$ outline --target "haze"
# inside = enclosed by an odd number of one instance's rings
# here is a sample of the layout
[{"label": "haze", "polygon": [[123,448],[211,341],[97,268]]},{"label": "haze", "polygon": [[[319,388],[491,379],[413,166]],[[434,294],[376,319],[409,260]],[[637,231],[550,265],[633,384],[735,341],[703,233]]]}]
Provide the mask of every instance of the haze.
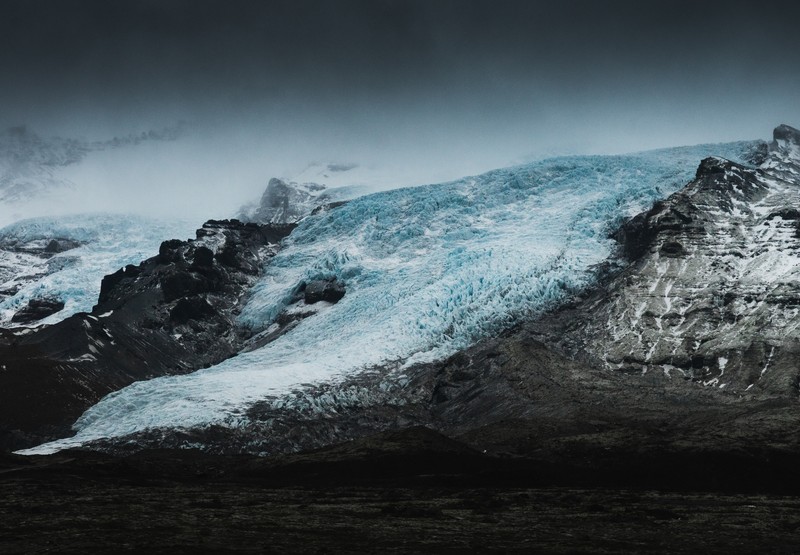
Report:
[{"label": "haze", "polygon": [[768,137],[777,123],[800,124],[800,51],[797,47],[798,10],[793,2],[666,2],[373,0],[332,2],[296,0],[262,2],[190,0],[150,1],[4,0],[0,30],[0,128],[24,124],[40,135],[102,139],[188,122],[184,136],[175,142],[155,142],[92,154],[64,174],[85,190],[84,205],[68,209],[122,209],[205,218],[230,216],[241,203],[258,197],[270,176],[296,176],[312,163],[359,164],[353,178],[380,188],[441,181],[556,154],[626,152],[668,146]]}]

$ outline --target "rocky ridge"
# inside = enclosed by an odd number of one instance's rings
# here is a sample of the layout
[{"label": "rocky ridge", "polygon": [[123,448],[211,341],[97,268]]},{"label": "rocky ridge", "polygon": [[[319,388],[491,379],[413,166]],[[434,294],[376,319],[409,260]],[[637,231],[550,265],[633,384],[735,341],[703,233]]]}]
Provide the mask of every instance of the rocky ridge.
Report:
[{"label": "rocky ridge", "polygon": [[334,200],[325,185],[313,183],[299,183],[275,178],[271,178],[258,203],[242,207],[237,217],[243,221],[248,222],[282,224],[296,223],[316,209]]},{"label": "rocky ridge", "polygon": [[544,319],[534,326],[543,340],[569,356],[600,368],[631,373],[658,373],[673,379],[689,379],[710,387],[738,392],[757,392],[797,398],[799,382],[800,322],[800,132],[784,125],[777,128],[765,160],[757,167],[746,167],[715,157],[701,162],[696,179],[679,192],[625,224],[619,235],[630,264],[623,272],[593,294],[591,298],[557,317]]},{"label": "rocky ridge", "polygon": [[293,230],[293,225],[269,225],[247,224],[234,220],[211,221],[197,231],[196,239],[164,241],[158,255],[136,266],[130,265],[104,278],[98,303],[90,313],[79,313],[57,324],[37,329],[1,330],[0,357],[3,361],[0,377],[0,390],[15,393],[0,405],[0,444],[14,448],[34,444],[51,437],[68,435],[69,427],[82,412],[105,395],[137,381],[164,375],[186,373],[218,362],[239,352],[250,334],[234,322],[243,297],[258,277],[265,260],[276,253],[280,241]]}]

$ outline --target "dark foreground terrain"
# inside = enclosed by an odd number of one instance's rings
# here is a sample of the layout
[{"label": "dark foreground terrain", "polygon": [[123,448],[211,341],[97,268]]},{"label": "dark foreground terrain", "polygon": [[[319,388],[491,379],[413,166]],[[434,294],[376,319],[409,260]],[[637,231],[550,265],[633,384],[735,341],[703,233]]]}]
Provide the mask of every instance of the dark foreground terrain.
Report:
[{"label": "dark foreground terrain", "polygon": [[[684,553],[711,552],[794,553],[800,550],[800,493],[792,475],[798,461],[768,455],[748,456],[730,454],[722,460],[714,456],[667,454],[653,456],[615,451],[597,460],[597,472],[555,461],[490,457],[424,428],[412,428],[307,453],[273,458],[211,456],[192,451],[148,451],[121,458],[86,452],[66,452],[46,457],[2,456],[0,467],[0,553],[88,552],[380,552],[505,552]],[[575,459],[590,462],[584,452]],[[705,474],[714,468],[716,477]]]},{"label": "dark foreground terrain", "polygon": [[[617,234],[622,258],[598,271],[598,284],[566,304],[434,363],[369,369],[330,383],[303,384],[282,398],[265,398],[250,406],[238,426],[154,429],[86,444],[92,450],[31,457],[0,454],[0,553],[57,552],[385,552],[800,553],[800,278],[793,271],[800,259],[800,130],[781,125],[752,168],[717,158],[704,159],[688,187],[624,224]],[[34,331],[6,331],[0,338],[0,448],[8,452],[67,435],[75,418],[104,395],[141,379],[186,373],[264,344],[315,312],[297,310],[322,299],[333,303],[347,293],[345,284],[327,280],[298,283],[290,310],[276,318],[277,330],[252,336],[234,324],[243,299],[290,228],[211,220],[191,242],[164,242],[158,256],[106,277],[95,310]]]}]

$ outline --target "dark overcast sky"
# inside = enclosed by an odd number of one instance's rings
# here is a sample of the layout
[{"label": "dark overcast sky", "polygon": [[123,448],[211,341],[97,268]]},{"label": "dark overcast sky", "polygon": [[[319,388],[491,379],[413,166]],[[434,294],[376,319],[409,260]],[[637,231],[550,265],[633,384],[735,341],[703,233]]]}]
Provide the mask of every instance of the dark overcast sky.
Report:
[{"label": "dark overcast sky", "polygon": [[238,144],[257,143],[297,157],[364,160],[403,156],[421,166],[442,167],[453,177],[528,157],[554,153],[626,151],[677,144],[765,137],[780,121],[800,126],[800,9],[796,2],[754,1],[478,1],[460,0],[266,1],[148,0],[142,1],[0,0],[0,125],[27,124],[41,131],[94,137],[160,127],[179,119],[189,120],[210,137]]}]

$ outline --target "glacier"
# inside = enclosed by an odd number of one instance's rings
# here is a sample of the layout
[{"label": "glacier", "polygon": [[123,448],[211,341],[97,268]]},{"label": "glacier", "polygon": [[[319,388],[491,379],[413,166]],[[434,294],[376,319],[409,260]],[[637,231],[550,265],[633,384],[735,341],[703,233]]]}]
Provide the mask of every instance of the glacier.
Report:
[{"label": "glacier", "polygon": [[342,207],[304,219],[269,263],[241,313],[239,323],[256,333],[268,329],[305,281],[335,277],[347,287],[343,300],[316,313],[270,344],[193,373],[138,382],[109,395],[83,414],[73,427],[77,435],[28,450],[23,453],[47,453],[105,438],[118,438],[152,428],[187,428],[211,425],[236,426],[246,421],[245,410],[265,398],[281,404],[281,396],[307,384],[338,379],[369,368],[400,369],[414,363],[441,359],[485,336],[489,336],[557,305],[593,283],[597,266],[613,253],[612,231],[622,222],[690,182],[700,160],[713,154],[746,164],[763,142],[739,142],[658,150],[627,155],[559,157],[446,183],[391,190],[357,198]]},{"label": "glacier", "polygon": [[36,323],[53,324],[78,312],[89,312],[97,301],[102,277],[128,264],[136,264],[157,252],[160,244],[167,237],[193,237],[197,222],[179,219],[163,220],[128,214],[95,213],[55,217],[32,218],[19,221],[0,229],[0,243],[27,244],[45,243],[54,238],[73,240],[84,244],[46,259],[9,250],[0,250],[0,290],[6,290],[13,286],[17,292],[0,300],[0,325],[11,328],[10,318],[31,299],[43,296],[55,296],[66,302],[63,310]]}]

